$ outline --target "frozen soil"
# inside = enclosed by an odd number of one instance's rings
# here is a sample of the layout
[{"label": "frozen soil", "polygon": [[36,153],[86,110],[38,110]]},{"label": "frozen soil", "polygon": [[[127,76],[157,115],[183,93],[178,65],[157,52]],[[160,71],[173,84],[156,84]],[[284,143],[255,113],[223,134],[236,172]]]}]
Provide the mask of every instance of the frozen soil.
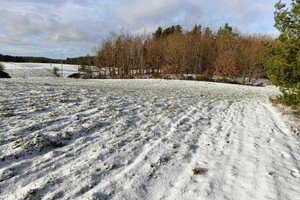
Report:
[{"label": "frozen soil", "polygon": [[0,199],[178,199],[298,199],[300,195],[300,139],[289,127],[279,111],[269,103],[268,98],[276,96],[280,92],[274,87],[256,87],[188,81],[148,80],[73,80],[49,78],[35,78],[31,79],[20,79],[0,80]]}]

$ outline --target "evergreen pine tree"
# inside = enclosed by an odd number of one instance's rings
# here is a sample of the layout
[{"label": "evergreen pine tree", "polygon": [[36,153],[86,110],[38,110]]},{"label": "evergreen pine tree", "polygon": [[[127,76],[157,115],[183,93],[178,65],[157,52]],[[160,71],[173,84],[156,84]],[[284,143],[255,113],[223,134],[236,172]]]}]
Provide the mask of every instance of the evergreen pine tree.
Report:
[{"label": "evergreen pine tree", "polygon": [[281,100],[288,105],[292,105],[295,106],[300,105],[300,0],[292,0],[291,7],[290,9],[286,7],[286,5],[280,0],[275,5],[276,10],[274,14],[275,26],[280,32],[277,45],[272,45],[268,44],[268,58],[266,59],[265,66],[267,70],[273,84],[280,87],[280,88],[283,93]]}]

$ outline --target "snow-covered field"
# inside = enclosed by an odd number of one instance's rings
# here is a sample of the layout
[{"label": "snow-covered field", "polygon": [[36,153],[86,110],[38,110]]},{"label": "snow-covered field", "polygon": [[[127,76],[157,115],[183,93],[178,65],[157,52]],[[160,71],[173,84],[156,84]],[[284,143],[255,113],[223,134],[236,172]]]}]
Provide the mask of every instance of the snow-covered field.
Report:
[{"label": "snow-covered field", "polygon": [[268,97],[277,95],[279,91],[274,87],[254,87],[203,82],[159,80],[74,80],[54,78],[35,78],[31,79],[14,79],[0,80],[0,199],[131,199],[228,199],[232,200],[251,199],[300,199],[300,138],[294,134],[286,124],[281,115],[268,101]]},{"label": "snow-covered field", "polygon": [[[53,72],[53,68],[56,67],[59,69],[58,74],[61,74],[61,64],[41,63],[22,63],[4,62],[0,62],[5,67],[4,71],[8,73],[13,78],[18,78],[39,77],[54,77]],[[80,66],[75,65],[63,64],[63,76],[66,77],[74,73],[78,73],[78,67]]]}]

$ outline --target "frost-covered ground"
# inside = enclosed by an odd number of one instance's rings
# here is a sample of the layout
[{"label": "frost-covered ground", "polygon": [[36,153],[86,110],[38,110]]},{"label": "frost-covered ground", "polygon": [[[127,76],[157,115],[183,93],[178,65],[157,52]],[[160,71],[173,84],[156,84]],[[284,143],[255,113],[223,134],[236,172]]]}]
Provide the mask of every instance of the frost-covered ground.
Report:
[{"label": "frost-covered ground", "polygon": [[0,80],[0,199],[162,199],[228,199],[232,200],[251,199],[300,199],[300,138],[291,131],[279,112],[269,103],[268,98],[279,93],[275,87],[255,87],[188,81],[146,80],[95,80],[35,79],[18,79]]},{"label": "frost-covered ground", "polygon": [[[4,71],[8,73],[13,78],[18,78],[39,77],[54,77],[53,72],[53,68],[56,67],[59,69],[58,74],[61,74],[61,64],[57,64],[57,63],[53,64],[47,63],[22,63],[4,62],[0,62],[4,66],[5,70]],[[74,73],[78,73],[78,66],[77,65],[63,64],[63,76],[66,77]]]}]

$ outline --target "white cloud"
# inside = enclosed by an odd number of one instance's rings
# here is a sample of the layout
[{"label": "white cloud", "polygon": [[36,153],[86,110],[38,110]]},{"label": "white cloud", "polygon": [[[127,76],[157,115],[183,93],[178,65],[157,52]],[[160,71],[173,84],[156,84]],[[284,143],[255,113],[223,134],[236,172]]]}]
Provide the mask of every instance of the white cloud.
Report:
[{"label": "white cloud", "polygon": [[14,45],[19,41],[26,49],[26,45],[38,45],[43,47],[51,45],[56,46],[71,46],[82,49],[82,54],[89,52],[100,40],[112,31],[118,31],[123,27],[134,33],[142,33],[145,28],[149,31],[153,31],[159,26],[165,27],[178,24],[182,25],[185,28],[192,28],[196,23],[216,29],[227,21],[231,26],[237,27],[243,32],[260,32],[267,33],[273,30],[272,25],[273,9],[274,0],[261,1],[257,0],[233,0],[229,1],[225,0],[155,0],[151,1],[143,0],[114,0],[116,1],[106,0],[99,1],[93,0],[51,0],[47,1],[39,0],[0,0],[0,35],[0,44]]},{"label": "white cloud", "polygon": [[124,2],[117,6],[116,11],[117,16],[123,21],[123,23],[127,25],[132,28],[136,28],[140,26],[144,26],[148,23],[152,24],[156,23],[160,23],[161,21],[165,21],[170,20],[177,15],[180,10],[182,4],[182,0],[167,0],[163,1],[159,0],[155,0],[150,3],[146,0],[139,0],[141,1],[134,0],[136,1]]},{"label": "white cloud", "polygon": [[10,11],[4,9],[0,9],[0,23],[7,34],[11,36],[20,36],[33,35],[41,33],[45,28],[44,17],[38,14],[33,13],[16,15]]}]

